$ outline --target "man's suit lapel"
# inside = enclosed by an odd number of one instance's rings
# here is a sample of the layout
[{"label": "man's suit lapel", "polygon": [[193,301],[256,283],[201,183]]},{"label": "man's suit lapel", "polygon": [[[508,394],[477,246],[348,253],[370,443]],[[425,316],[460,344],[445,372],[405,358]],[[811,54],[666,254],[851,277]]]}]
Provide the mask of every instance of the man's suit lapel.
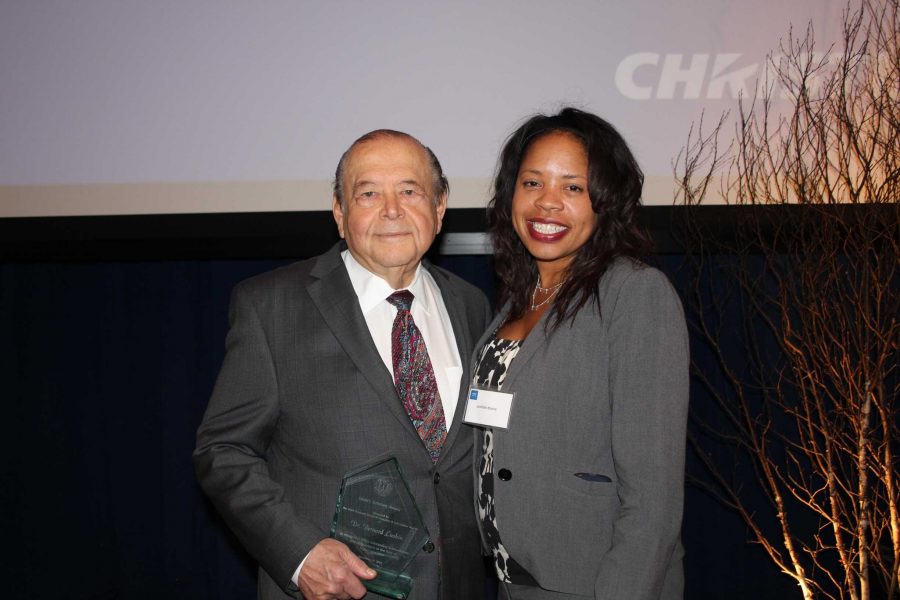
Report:
[{"label": "man's suit lapel", "polygon": [[346,353],[367,380],[388,409],[409,433],[419,439],[418,435],[396,392],[391,375],[385,366],[372,339],[348,275],[343,265],[340,254],[343,244],[339,244],[319,258],[310,274],[317,279],[308,285],[307,290],[326,324]]},{"label": "man's suit lapel", "polygon": [[[462,380],[460,384],[460,394],[455,400],[457,404],[453,420],[444,444],[445,449],[451,448],[460,431],[465,407],[465,400],[471,381],[471,371],[468,367],[470,355],[473,347],[473,340],[466,316],[466,307],[464,301],[453,287],[444,273],[432,267],[429,262],[423,260],[423,266],[429,271],[441,292],[442,298],[450,319],[463,370]],[[442,457],[447,454],[442,453]]]}]

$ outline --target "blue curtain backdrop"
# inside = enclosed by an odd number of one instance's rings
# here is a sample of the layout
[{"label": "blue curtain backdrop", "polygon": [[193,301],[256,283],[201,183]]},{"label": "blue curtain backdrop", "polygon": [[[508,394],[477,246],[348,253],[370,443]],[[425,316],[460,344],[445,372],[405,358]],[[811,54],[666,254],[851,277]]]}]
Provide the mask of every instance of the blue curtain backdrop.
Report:
[{"label": "blue curtain backdrop", "polygon": [[[255,599],[255,566],[220,521],[196,485],[190,458],[196,432],[222,359],[230,290],[237,281],[290,261],[178,260],[150,262],[0,263],[0,420],[5,450],[0,463],[0,515],[5,550],[0,587],[3,598],[241,599]],[[799,597],[797,587],[768,563],[759,548],[747,543],[748,535],[739,519],[697,488],[688,485],[683,534],[686,550],[687,599],[758,599]],[[485,256],[438,257],[434,260],[493,294],[490,258]],[[679,279],[680,256],[662,256],[656,261],[675,280]]]}]

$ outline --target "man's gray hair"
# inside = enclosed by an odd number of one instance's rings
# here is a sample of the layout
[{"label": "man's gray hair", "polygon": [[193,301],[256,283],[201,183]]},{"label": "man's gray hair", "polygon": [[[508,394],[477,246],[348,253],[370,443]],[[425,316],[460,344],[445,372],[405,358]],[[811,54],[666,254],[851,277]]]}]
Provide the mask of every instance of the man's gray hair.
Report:
[{"label": "man's gray hair", "polygon": [[414,137],[406,133],[389,129],[378,129],[365,134],[353,142],[349,148],[342,154],[336,169],[333,184],[333,194],[340,204],[342,210],[346,208],[344,198],[343,181],[346,162],[354,149],[360,144],[384,137],[407,139],[419,145],[427,154],[432,172],[432,188],[434,196],[433,200],[436,205],[442,196],[449,193],[449,183],[436,156],[430,149]]}]

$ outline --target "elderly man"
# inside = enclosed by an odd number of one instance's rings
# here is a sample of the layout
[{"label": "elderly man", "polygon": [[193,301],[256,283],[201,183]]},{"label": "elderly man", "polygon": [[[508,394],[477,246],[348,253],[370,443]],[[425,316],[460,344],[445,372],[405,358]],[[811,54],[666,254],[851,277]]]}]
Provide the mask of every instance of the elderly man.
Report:
[{"label": "elderly man", "polygon": [[462,422],[461,404],[470,376],[472,346],[489,322],[490,310],[484,295],[474,287],[421,259],[440,230],[447,203],[448,185],[436,156],[416,139],[398,131],[378,130],[360,137],[343,155],[336,170],[332,211],[343,242],[320,256],[257,276],[238,285],[233,292],[225,359],[197,437],[194,461],[200,484],[247,549],[259,562],[259,597],[263,599],[296,598],[360,598],[367,592],[362,582],[376,575],[344,544],[328,536],[343,475],[382,458],[396,457],[431,537],[407,568],[413,582],[411,599],[479,599],[485,581],[473,506],[472,434]]}]

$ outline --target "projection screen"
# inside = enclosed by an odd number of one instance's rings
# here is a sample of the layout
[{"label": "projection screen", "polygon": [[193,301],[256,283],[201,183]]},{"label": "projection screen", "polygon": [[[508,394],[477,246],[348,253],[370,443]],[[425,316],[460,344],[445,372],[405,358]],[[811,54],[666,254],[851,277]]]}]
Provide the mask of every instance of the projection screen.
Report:
[{"label": "projection screen", "polygon": [[570,104],[596,112],[614,124],[631,144],[647,176],[646,204],[671,204],[674,186],[672,163],[702,113],[710,119],[754,94],[767,59],[792,32],[801,35],[812,25],[820,53],[839,39],[842,2],[823,0],[643,0],[582,0],[376,1],[117,0],[1,0],[0,11],[0,217],[328,210],[334,165],[343,150],[361,133],[384,126],[413,133],[436,152],[451,180],[451,209],[484,207],[497,155],[505,137],[528,115]]}]

